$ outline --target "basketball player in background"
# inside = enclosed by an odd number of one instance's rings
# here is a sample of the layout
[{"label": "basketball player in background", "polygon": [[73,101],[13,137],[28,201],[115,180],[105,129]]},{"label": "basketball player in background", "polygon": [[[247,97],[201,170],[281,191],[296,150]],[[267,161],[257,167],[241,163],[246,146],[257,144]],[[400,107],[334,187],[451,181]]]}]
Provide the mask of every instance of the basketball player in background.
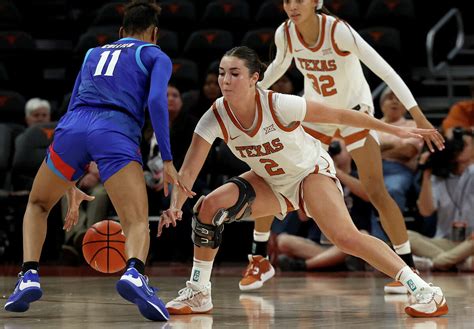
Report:
[{"label": "basketball player in background", "polygon": [[[346,23],[329,14],[323,6],[323,0],[283,0],[283,7],[289,18],[275,32],[276,57],[268,67],[259,86],[266,90],[288,70],[293,58],[297,67],[304,77],[304,98],[322,103],[332,107],[352,109],[373,116],[374,108],[369,86],[364,77],[360,62],[361,61],[384,81],[408,110],[419,128],[433,128],[420,109],[407,86],[400,77],[380,55]],[[326,150],[337,130],[344,139],[348,149],[357,166],[359,177],[372,203],[378,211],[382,225],[396,252],[410,267],[415,268],[405,223],[402,212],[384,186],[381,153],[376,133],[368,129],[350,127],[346,125],[329,125],[318,122],[303,122],[305,131],[320,141]],[[268,237],[273,218],[270,217],[256,221],[255,237]],[[423,137],[432,153],[435,146],[441,150],[444,142],[442,136],[438,133]],[[408,293],[404,286],[397,281],[388,283],[385,287],[386,293]],[[262,239],[254,241],[254,245],[261,245],[265,243]],[[265,265],[265,260],[259,264]]]},{"label": "basketball player in background", "polygon": [[[186,186],[191,186],[197,177],[216,137],[223,139],[235,156],[249,165],[251,170],[238,177],[234,177],[205,197],[201,197],[195,205],[192,222],[194,249],[194,261],[190,279],[179,292],[179,296],[166,305],[170,314],[187,314],[208,312],[212,310],[211,285],[210,278],[214,259],[221,241],[225,223],[249,217],[256,218],[278,214],[282,217],[289,211],[299,208],[315,220],[323,233],[342,251],[365,260],[374,267],[410,288],[410,292],[414,295],[414,304],[406,308],[406,312],[412,316],[437,316],[448,313],[447,305],[440,288],[430,286],[408,267],[402,259],[381,240],[359,232],[354,225],[344,203],[341,186],[337,178],[333,162],[318,140],[305,133],[300,123],[304,121],[347,125],[383,131],[404,138],[425,136],[430,137],[438,132],[434,129],[403,128],[384,123],[358,111],[340,110],[296,96],[280,94],[260,89],[256,85],[263,67],[255,52],[247,47],[237,47],[228,51],[221,60],[219,70],[219,85],[223,94],[203,116],[197,126],[180,172]],[[164,212],[158,228],[159,236],[164,226],[175,225],[182,215],[181,209],[187,196],[180,189],[173,189],[170,209]]]},{"label": "basketball player in background", "polygon": [[[75,183],[83,174],[86,166],[91,160],[97,163],[101,179],[121,221],[126,240],[127,270],[117,283],[117,290],[122,297],[136,304],[144,317],[153,320],[168,320],[169,316],[164,304],[155,294],[144,273],[145,262],[149,247],[148,204],[139,145],[146,107],[148,107],[164,163],[164,188],[167,195],[169,182],[182,186],[172,160],[169,138],[167,98],[167,86],[172,67],[169,57],[156,46],[160,8],[154,1],[137,0],[127,5],[124,14],[123,25],[120,29],[120,40],[88,51],[76,80],[68,110],[57,126],[53,142],[48,149],[47,155],[34,180],[23,222],[23,265],[14,291],[5,304],[5,311],[23,312],[30,308],[28,304],[42,297],[38,272],[38,265],[47,227],[47,218],[51,209],[67,191],[69,199],[85,198],[73,188]],[[186,195],[192,196],[192,192],[182,189]],[[65,229],[70,228],[71,223],[66,220]]]}]

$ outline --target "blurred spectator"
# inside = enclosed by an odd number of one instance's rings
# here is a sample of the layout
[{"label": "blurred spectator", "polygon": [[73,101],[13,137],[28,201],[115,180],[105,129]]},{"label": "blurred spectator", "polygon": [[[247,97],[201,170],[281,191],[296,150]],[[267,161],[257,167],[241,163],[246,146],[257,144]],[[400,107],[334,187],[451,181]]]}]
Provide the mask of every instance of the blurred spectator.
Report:
[{"label": "blurred spectator", "polygon": [[426,237],[416,232],[408,231],[412,248],[413,254],[424,258],[416,261],[423,268],[432,268],[442,270],[447,270],[458,264],[464,267],[463,261],[470,258],[467,262],[473,264],[470,256],[474,255],[474,237],[471,233],[474,226],[474,165],[473,156],[474,150],[472,132],[458,129],[453,132],[453,137],[446,140],[446,148],[442,151],[431,154],[427,152],[422,155],[420,162],[424,168],[421,190],[418,201],[419,213],[424,216],[429,216],[437,211],[437,224],[435,238]]},{"label": "blurred spectator", "polygon": [[[183,103],[179,89],[170,82],[167,89],[170,133],[170,141],[173,154],[173,161],[177,169],[181,167],[188,148],[191,142],[195,127],[197,123],[197,119],[183,107]],[[145,171],[145,178],[147,185],[151,190],[159,192],[163,189],[162,176],[163,164],[156,139],[155,135],[152,135],[149,145],[149,151],[144,161],[146,165]],[[155,209],[150,205],[153,212],[158,212],[162,210],[162,205]]]},{"label": "blurred spectator", "polygon": [[[379,132],[379,140],[382,154],[383,164],[383,171],[385,184],[389,193],[403,212],[405,210],[406,202],[406,194],[412,185],[417,167],[417,159],[423,145],[423,140],[414,138],[404,139],[381,132]],[[416,127],[415,121],[405,119],[406,109],[391,90],[388,86],[382,93],[380,99],[380,103],[383,116],[381,120],[394,125],[405,127]]]},{"label": "blurred spectator", "polygon": [[474,80],[473,80],[470,87],[471,93],[471,99],[455,103],[451,108],[446,118],[443,120],[442,125],[443,130],[447,136],[451,136],[450,131],[455,127],[460,127],[473,130],[474,128]]},{"label": "blurred spectator", "polygon": [[289,73],[286,73],[272,85],[270,89],[274,91],[274,92],[286,94],[294,94],[295,90],[293,82],[291,78],[290,77]]},{"label": "blurred spectator", "polygon": [[[277,236],[277,242],[280,255],[278,258],[278,263],[281,269],[285,271],[298,271],[327,269],[346,264],[349,269],[360,270],[365,268],[364,262],[353,257],[349,257],[336,247],[331,245],[329,241],[324,241],[325,237],[321,233],[312,220],[299,210],[297,214],[293,213],[289,215],[289,221],[295,221],[295,217],[302,221],[306,221],[310,220],[311,225],[305,237],[283,233]],[[372,212],[372,208],[367,195],[361,183],[356,177],[356,173],[352,168],[352,159],[344,144],[343,140],[335,140],[330,144],[329,151],[334,160],[338,177],[343,185],[345,203],[357,228],[365,233],[370,232],[370,220]]]},{"label": "blurred spectator", "polygon": [[51,107],[49,101],[38,98],[33,98],[28,100],[25,106],[25,120],[28,127],[41,123],[47,123],[51,121]]},{"label": "blurred spectator", "polygon": [[208,69],[206,73],[201,92],[199,94],[198,99],[196,103],[192,108],[191,113],[199,119],[212,105],[216,99],[222,96],[220,90],[218,83],[218,66],[212,64]]},{"label": "blurred spectator", "polygon": [[304,94],[303,85],[303,77],[297,68],[292,64],[290,67],[269,89],[279,93],[290,94],[302,96]]},{"label": "blurred spectator", "polygon": [[[83,177],[79,180],[78,187],[87,194],[96,197],[93,201],[82,203],[79,210],[79,217],[77,225],[73,226],[71,230],[65,233],[65,241],[62,247],[63,257],[63,262],[73,265],[79,262],[82,251],[82,241],[87,229],[96,223],[107,218],[108,213],[109,199],[103,184],[101,182],[96,162],[90,162],[89,166]],[[65,218],[68,210],[68,203],[65,195],[61,200],[61,206],[62,218]]]}]

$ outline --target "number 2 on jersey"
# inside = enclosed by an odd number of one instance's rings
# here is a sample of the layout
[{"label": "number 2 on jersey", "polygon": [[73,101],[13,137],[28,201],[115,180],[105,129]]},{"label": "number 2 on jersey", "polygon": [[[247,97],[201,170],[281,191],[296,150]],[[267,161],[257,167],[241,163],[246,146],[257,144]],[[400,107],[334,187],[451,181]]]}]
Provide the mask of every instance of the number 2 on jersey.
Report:
[{"label": "number 2 on jersey", "polygon": [[285,173],[284,169],[278,167],[278,163],[271,159],[260,159],[259,162],[263,164],[264,164],[265,169],[270,176],[274,176],[278,175],[285,174]]},{"label": "number 2 on jersey", "polygon": [[[113,76],[114,70],[121,52],[121,50],[116,50],[112,53],[112,57],[107,67],[106,71],[104,75],[107,76]],[[110,51],[106,51],[102,53],[101,53],[99,62],[98,63],[95,71],[94,76],[98,76],[102,75],[102,72],[110,53]]]},{"label": "number 2 on jersey", "polygon": [[313,87],[317,93],[325,97],[327,96],[331,96],[337,94],[337,89],[334,87],[335,83],[333,77],[329,75],[323,75],[319,76],[319,78],[312,74],[307,74],[307,77],[312,80],[313,84]]}]

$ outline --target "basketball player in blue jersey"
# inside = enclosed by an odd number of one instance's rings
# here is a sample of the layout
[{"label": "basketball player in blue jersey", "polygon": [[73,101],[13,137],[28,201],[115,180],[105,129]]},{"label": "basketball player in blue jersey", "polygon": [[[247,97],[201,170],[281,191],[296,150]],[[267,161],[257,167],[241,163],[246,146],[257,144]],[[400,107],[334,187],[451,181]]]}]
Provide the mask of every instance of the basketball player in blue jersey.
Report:
[{"label": "basketball player in blue jersey", "polygon": [[[167,98],[167,86],[172,70],[171,60],[156,45],[160,7],[153,2],[140,0],[131,3],[126,7],[119,41],[88,50],[75,84],[68,111],[56,128],[54,140],[35,178],[23,222],[23,264],[15,290],[5,305],[6,311],[23,312],[30,308],[28,304],[42,297],[38,272],[38,264],[47,229],[47,218],[51,209],[65,193],[70,200],[84,199],[75,188],[75,183],[82,175],[91,161],[97,162],[102,181],[121,221],[126,240],[127,270],[117,283],[116,288],[122,297],[137,305],[143,316],[151,320],[166,321],[170,317],[164,304],[155,294],[156,290],[149,285],[143,270],[149,247],[148,203],[139,147],[146,106],[148,107],[164,164],[165,195],[168,193],[168,184],[173,183],[191,197],[194,193],[184,187],[172,161],[169,138]],[[65,223],[67,229],[72,223]]]}]

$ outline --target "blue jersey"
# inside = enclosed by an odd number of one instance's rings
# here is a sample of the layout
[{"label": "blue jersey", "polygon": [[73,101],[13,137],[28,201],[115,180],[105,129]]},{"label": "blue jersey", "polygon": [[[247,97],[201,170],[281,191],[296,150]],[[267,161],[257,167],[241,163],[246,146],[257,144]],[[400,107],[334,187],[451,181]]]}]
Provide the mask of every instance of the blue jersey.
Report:
[{"label": "blue jersey", "polygon": [[172,160],[169,139],[169,131],[167,97],[167,87],[173,66],[168,56],[160,50],[158,46],[139,40],[131,38],[123,38],[113,43],[90,49],[87,53],[80,71],[76,80],[68,111],[84,108],[115,110],[127,113],[139,126],[143,127],[145,115],[145,107],[148,106],[152,123],[159,145],[163,160]]}]

